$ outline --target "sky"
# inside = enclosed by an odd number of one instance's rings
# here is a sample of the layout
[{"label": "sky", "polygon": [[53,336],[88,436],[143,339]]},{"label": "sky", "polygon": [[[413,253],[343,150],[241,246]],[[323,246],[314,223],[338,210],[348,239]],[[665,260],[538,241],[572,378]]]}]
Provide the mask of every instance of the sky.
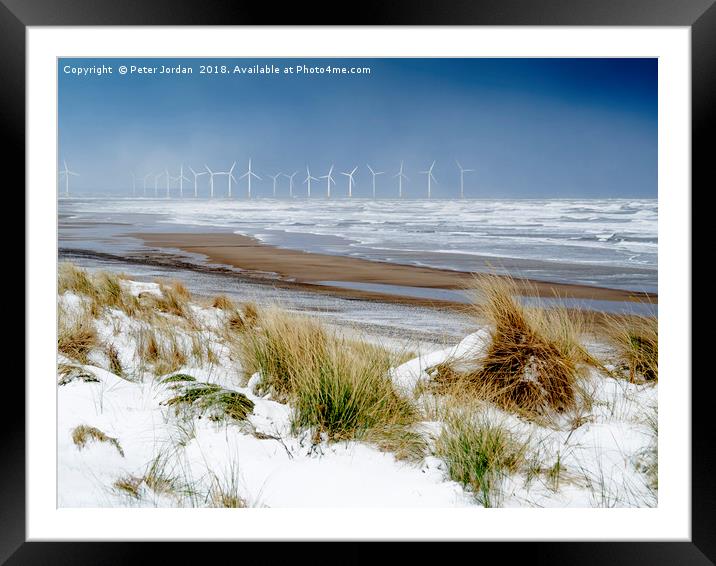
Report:
[{"label": "sky", "polygon": [[[236,161],[234,193],[240,198],[246,195],[246,179],[240,179],[251,157],[254,171],[263,179],[251,181],[254,196],[271,196],[272,182],[268,175],[296,172],[294,194],[305,195],[306,165],[317,178],[335,164],[333,196],[346,195],[348,178],[340,173],[357,167],[353,196],[368,197],[372,191],[372,177],[366,166],[385,173],[375,178],[378,198],[397,197],[397,173],[401,159],[405,165],[404,197],[423,198],[427,195],[427,176],[421,173],[435,160],[432,197],[453,199],[459,195],[460,177],[456,161],[475,172],[464,173],[464,193],[468,198],[657,198],[657,59],[473,59],[66,59],[58,60],[58,170],[64,163],[80,176],[70,178],[70,193],[132,194],[132,172],[138,177],[137,190],[141,194],[144,175],[152,195],[155,175],[166,170],[176,178],[183,163],[186,178],[183,190],[193,191],[193,176],[187,168],[225,171]],[[315,73],[315,68],[368,68],[370,73]],[[227,176],[215,177],[216,195],[226,195]],[[158,73],[163,66],[191,68],[193,73]],[[254,66],[276,68],[279,73],[246,73]],[[208,193],[208,175],[198,178],[200,196]],[[280,177],[277,195],[287,195],[288,180]],[[325,194],[325,182],[313,182],[313,195]],[[201,73],[201,66],[226,66],[217,73]],[[157,73],[139,73],[142,68],[155,68]],[[178,191],[178,181],[171,182],[172,194]],[[165,192],[166,182],[162,177],[157,184]]]}]

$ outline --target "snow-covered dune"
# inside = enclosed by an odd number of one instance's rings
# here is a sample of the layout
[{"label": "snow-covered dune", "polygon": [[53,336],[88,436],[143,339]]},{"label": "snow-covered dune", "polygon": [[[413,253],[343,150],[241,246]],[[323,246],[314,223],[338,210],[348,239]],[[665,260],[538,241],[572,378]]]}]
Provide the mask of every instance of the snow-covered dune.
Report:
[{"label": "snow-covered dune", "polygon": [[[163,319],[173,329],[175,342],[198,353],[186,356],[181,366],[159,376],[139,360],[146,322],[110,306],[93,318],[99,346],[80,361],[58,353],[58,503],[60,507],[240,505],[278,507],[339,506],[420,506],[443,507],[480,505],[472,493],[450,479],[448,466],[431,448],[444,423],[427,411],[416,430],[424,436],[429,452],[421,461],[405,461],[366,442],[350,441],[331,442],[291,427],[292,407],[256,393],[260,375],[247,376],[222,335],[226,315],[219,308],[193,302],[189,304],[194,327],[178,324],[169,313]],[[654,506],[656,492],[649,487],[640,463],[652,439],[643,414],[656,403],[657,386],[632,384],[593,372],[587,381],[594,403],[579,421],[546,427],[490,407],[483,413],[529,442],[532,465],[501,477],[501,506]],[[424,352],[389,371],[397,390],[420,407],[430,401],[417,385],[430,379],[427,370],[441,363],[480,358],[490,341],[489,329],[483,328],[449,348]],[[195,386],[242,397],[254,405],[245,419],[220,418],[201,410],[185,410],[170,401]],[[71,321],[87,311],[87,298],[68,290],[58,297],[61,317]],[[122,287],[130,296],[163,295],[159,284],[121,280]],[[90,431],[82,443],[76,440],[81,431]]]}]

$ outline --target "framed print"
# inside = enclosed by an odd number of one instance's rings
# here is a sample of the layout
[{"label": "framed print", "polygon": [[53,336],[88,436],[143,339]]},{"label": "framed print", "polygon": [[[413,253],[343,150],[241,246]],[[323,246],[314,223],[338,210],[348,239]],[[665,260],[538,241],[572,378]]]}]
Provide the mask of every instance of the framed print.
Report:
[{"label": "framed print", "polygon": [[[357,22],[274,21],[254,9],[237,14],[159,2],[148,7],[4,2],[2,39],[10,162],[19,164],[24,139],[27,242],[25,432],[13,420],[7,431],[2,550],[10,565],[45,560],[97,564],[112,554],[136,560],[140,541],[449,541],[492,542],[545,561],[709,563],[714,558],[712,464],[707,382],[692,379],[691,296],[691,187],[710,173],[705,147],[713,88],[716,8],[704,0],[665,6],[575,3],[568,12],[555,3],[520,3],[366,8]],[[198,560],[202,549],[181,545],[181,558]]]}]

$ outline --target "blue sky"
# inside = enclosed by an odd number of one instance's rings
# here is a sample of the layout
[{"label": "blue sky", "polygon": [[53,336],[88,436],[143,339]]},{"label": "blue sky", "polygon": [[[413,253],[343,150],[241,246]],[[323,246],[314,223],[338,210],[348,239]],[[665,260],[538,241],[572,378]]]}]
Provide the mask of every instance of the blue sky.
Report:
[{"label": "blue sky", "polygon": [[[71,178],[73,192],[131,192],[131,171],[139,177],[168,169],[177,176],[180,164],[224,170],[237,160],[237,173],[243,173],[249,157],[263,181],[251,183],[254,194],[268,196],[272,190],[268,173],[300,171],[296,179],[304,177],[307,163],[315,176],[324,175],[332,162],[340,172],[359,166],[354,196],[369,196],[372,181],[365,163],[388,173],[378,177],[378,196],[391,197],[397,193],[395,174],[402,159],[409,179],[404,189],[407,197],[420,198],[426,195],[426,177],[417,173],[436,159],[434,197],[457,197],[459,177],[455,159],[476,172],[465,175],[465,196],[480,198],[606,197],[657,198],[657,59],[60,59],[58,66],[59,88],[59,157],[81,176]],[[233,74],[234,67],[271,64],[281,69],[295,65],[370,67],[370,74]],[[118,74],[119,65],[156,67],[177,65],[192,66],[193,75]],[[113,68],[113,74],[79,76],[65,72],[66,67],[93,67],[105,64]],[[229,74],[199,74],[199,65],[227,65]],[[336,174],[336,196],[346,193],[346,178]],[[226,179],[216,178],[217,195],[226,191]],[[206,193],[206,176],[200,179],[200,192]],[[245,181],[241,181],[236,193],[245,194]],[[280,195],[285,192],[286,179],[279,186]]]}]

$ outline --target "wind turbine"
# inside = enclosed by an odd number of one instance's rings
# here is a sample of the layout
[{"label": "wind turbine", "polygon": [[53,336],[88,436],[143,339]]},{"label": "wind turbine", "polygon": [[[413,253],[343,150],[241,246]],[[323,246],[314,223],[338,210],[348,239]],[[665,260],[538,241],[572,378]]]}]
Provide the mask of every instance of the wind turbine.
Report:
[{"label": "wind turbine", "polygon": [[[261,180],[261,178],[253,172],[251,168],[251,164],[252,160],[249,157],[248,168],[246,173],[239,178],[241,179],[248,177],[248,183],[247,198],[251,199],[251,178],[253,177],[257,179],[257,180]],[[233,165],[232,168],[233,170]]]},{"label": "wind turbine", "polygon": [[132,179],[133,190],[132,193],[133,197],[136,197],[136,176],[133,172],[131,173]]},{"label": "wind turbine", "polygon": [[398,178],[399,180],[399,199],[402,199],[402,189],[403,179],[409,180],[409,178],[404,173],[404,163],[405,162],[401,161],[400,166],[400,168],[397,174],[392,177],[394,178]]},{"label": "wind turbine", "polygon": [[197,198],[198,196],[198,188],[197,183],[198,177],[208,173],[205,171],[197,173],[191,166],[189,168],[192,173],[194,176],[194,197]]},{"label": "wind turbine", "polygon": [[147,179],[153,174],[149,173],[143,177],[143,196],[146,197],[147,187]]},{"label": "wind turbine", "polygon": [[322,176],[319,178],[328,180],[327,181],[327,198],[330,198],[331,194],[331,184],[332,182],[335,186],[335,180],[332,175],[333,169],[334,169],[334,165],[332,164],[327,174],[327,175]]},{"label": "wind turbine", "polygon": [[79,174],[71,171],[68,168],[66,161],[63,160],[64,169],[60,171],[60,176],[65,175],[65,196],[69,196],[69,179],[70,175],[75,176],[79,176]]},{"label": "wind turbine", "polygon": [[372,176],[372,188],[373,198],[375,201],[376,195],[376,176],[382,174],[384,174],[384,172],[377,172],[373,170],[369,164],[367,164],[367,168],[368,168]]},{"label": "wind turbine", "polygon": [[210,176],[209,178],[210,180],[210,198],[214,198],[214,177],[217,173],[213,172],[208,166],[209,165],[205,165],[207,172]]},{"label": "wind turbine", "polygon": [[305,180],[304,179],[304,184],[306,183],[308,184],[307,191],[307,198],[311,198],[311,181],[313,180],[318,181],[319,179],[315,177],[311,176],[309,167],[308,165],[306,166],[307,176]]},{"label": "wind turbine", "polygon": [[183,198],[183,182],[184,180],[189,181],[189,179],[184,176],[183,167],[183,163],[182,165],[181,163],[180,168],[179,176],[175,179],[179,181],[180,197],[181,198]]},{"label": "wind turbine", "polygon": [[158,183],[159,179],[165,174],[160,172],[160,173],[154,176],[154,183],[155,199],[158,195]]},{"label": "wind turbine", "polygon": [[464,200],[464,173],[469,172],[473,172],[476,170],[472,169],[467,169],[463,168],[457,159],[455,161],[460,171],[460,198]]},{"label": "wind turbine", "polygon": [[[234,161],[228,172],[217,173],[229,176],[228,177],[228,197],[231,198],[232,194],[232,180],[238,184],[238,182],[233,174],[234,167],[235,169],[236,162]],[[250,196],[250,180],[249,182],[249,198]]]},{"label": "wind turbine", "polygon": [[293,180],[295,176],[295,175],[299,172],[295,171],[290,175],[286,174],[282,174],[289,179],[289,195],[291,199],[293,196]]},{"label": "wind turbine", "polygon": [[354,183],[354,179],[353,176],[355,173],[358,167],[356,165],[351,172],[341,172],[341,174],[347,177],[348,177],[348,198],[352,198],[352,188]]},{"label": "wind turbine", "polygon": [[429,169],[425,171],[421,171],[418,173],[427,175],[427,184],[428,194],[427,198],[430,199],[431,197],[431,181],[437,182],[432,172],[436,162],[433,161]]},{"label": "wind turbine", "polygon": [[273,185],[273,198],[276,198],[276,194],[277,178],[283,175],[283,172],[279,172],[274,175],[268,175],[268,177],[272,179]]},{"label": "wind turbine", "polygon": [[169,174],[168,169],[165,169],[166,179],[166,198],[168,199],[170,196],[170,182],[172,178],[171,178]]}]

